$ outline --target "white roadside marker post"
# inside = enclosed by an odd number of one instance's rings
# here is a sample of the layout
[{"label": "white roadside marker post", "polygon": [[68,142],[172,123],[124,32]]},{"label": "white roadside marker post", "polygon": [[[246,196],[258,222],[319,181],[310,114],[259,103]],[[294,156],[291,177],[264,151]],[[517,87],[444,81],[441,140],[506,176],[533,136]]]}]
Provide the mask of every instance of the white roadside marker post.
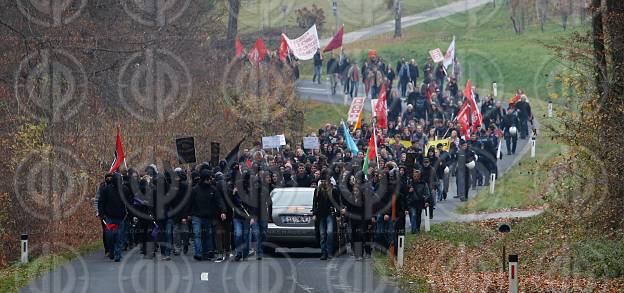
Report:
[{"label": "white roadside marker post", "polygon": [[551,101],[549,101],[548,106],[548,118],[552,118],[553,116],[553,105]]},{"label": "white roadside marker post", "polygon": [[425,227],[425,231],[428,232],[430,231],[430,221],[428,213],[428,207],[425,207],[424,211],[425,215],[424,221]]},{"label": "white roadside marker post", "polygon": [[398,238],[398,242],[397,261],[397,266],[400,268],[402,268],[404,264],[404,248],[405,236],[403,235],[399,235]]},{"label": "white roadside marker post", "polygon": [[495,173],[491,173],[490,178],[490,194],[494,194],[495,190],[496,175]]},{"label": "white roadside marker post", "polygon": [[24,264],[28,263],[28,249],[29,251],[28,244],[28,234],[21,234],[20,238],[21,242],[21,256],[20,261],[23,265]]},{"label": "white roadside marker post", "polygon": [[497,97],[497,82],[495,81],[494,80],[492,85],[493,87],[493,96],[496,97]]},{"label": "white roadside marker post", "polygon": [[536,138],[534,135],[531,139],[531,157],[534,158],[535,158],[536,146]]},{"label": "white roadside marker post", "polygon": [[518,255],[509,255],[509,259],[508,257],[509,263],[509,293],[517,293],[518,291]]}]

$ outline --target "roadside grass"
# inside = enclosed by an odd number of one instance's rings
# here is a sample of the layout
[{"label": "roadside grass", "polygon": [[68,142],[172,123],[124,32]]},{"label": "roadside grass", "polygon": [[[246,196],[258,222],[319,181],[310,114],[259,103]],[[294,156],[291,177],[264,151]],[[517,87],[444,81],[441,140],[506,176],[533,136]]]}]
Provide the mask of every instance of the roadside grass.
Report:
[{"label": "roadside grass", "polygon": [[96,241],[92,243],[81,247],[75,252],[66,252],[58,254],[46,255],[31,259],[27,264],[15,263],[8,266],[0,271],[0,292],[5,292],[9,293],[18,292],[19,289],[25,286],[35,279],[41,276],[47,272],[51,271],[64,264],[77,258],[81,255],[100,249],[102,244],[101,241]]},{"label": "roadside grass", "polygon": [[[318,129],[322,127],[327,123],[331,123],[333,125],[339,125],[341,120],[346,122],[347,116],[350,106],[332,104],[328,104],[310,100],[304,100],[304,128],[306,133],[317,132]],[[370,114],[366,112],[363,112],[363,121],[368,121]]]},{"label": "roadside grass", "polygon": [[457,222],[446,222],[432,225],[430,232],[424,232],[415,235],[411,234],[407,235],[406,238],[407,243],[411,243],[419,241],[427,241],[431,240],[447,242],[455,246],[465,245],[467,247],[477,247],[483,244],[486,239],[493,236],[495,230],[489,230],[477,225]]},{"label": "roadside grass", "polygon": [[396,268],[391,264],[389,259],[385,254],[379,253],[374,253],[372,258],[373,264],[373,269],[377,275],[387,281],[392,282],[405,292],[414,293],[430,293],[426,278],[413,275],[402,274],[400,269]]},{"label": "roadside grass", "polygon": [[[311,10],[312,4],[323,9],[325,18],[324,32],[319,32],[321,38],[330,37],[335,33],[336,20],[333,13],[331,0],[316,1],[302,0],[270,1],[260,0],[242,1],[239,16],[239,30],[246,33],[266,30],[272,28],[293,27],[297,26],[295,10],[305,7]],[[386,7],[387,0],[339,0],[338,5],[338,25],[344,24],[346,33],[362,28],[379,24],[394,18],[394,10]],[[459,0],[412,0],[403,2],[402,15],[407,16],[448,4]],[[286,8],[285,14],[282,7]]]},{"label": "roadside grass", "polygon": [[[535,117],[542,124],[539,129],[536,144],[536,157],[532,159],[530,151],[525,154],[516,165],[496,180],[494,195],[489,193],[489,187],[483,188],[474,196],[457,208],[457,212],[464,214],[486,212],[508,209],[520,209],[540,206],[548,202],[542,197],[552,183],[549,173],[554,161],[569,150],[567,146],[554,140],[551,131],[543,125],[547,123],[552,124],[553,118],[547,118],[547,104],[539,99],[532,99],[531,104]],[[506,144],[503,140],[503,151]]]}]

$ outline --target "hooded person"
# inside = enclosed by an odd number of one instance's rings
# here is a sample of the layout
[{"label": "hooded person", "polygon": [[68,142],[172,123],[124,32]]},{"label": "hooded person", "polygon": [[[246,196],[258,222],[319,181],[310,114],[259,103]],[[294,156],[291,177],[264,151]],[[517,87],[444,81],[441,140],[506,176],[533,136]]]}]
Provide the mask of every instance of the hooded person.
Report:
[{"label": "hooded person", "polygon": [[337,190],[330,182],[331,177],[328,169],[323,169],[321,172],[321,177],[317,188],[315,189],[313,201],[313,207],[312,211],[314,219],[318,222],[318,229],[320,236],[321,256],[321,260],[326,260],[332,256],[334,247],[333,242],[335,227],[334,217],[335,209],[334,203],[338,202],[338,194]]},{"label": "hooded person", "polygon": [[462,139],[460,142],[460,146],[457,152],[456,157],[456,172],[457,196],[454,198],[460,198],[461,201],[467,201],[470,187],[470,170],[474,163],[474,155],[471,150],[468,149],[468,145],[466,141]]},{"label": "hooded person", "polygon": [[191,192],[191,208],[192,222],[194,237],[194,245],[195,253],[194,258],[201,261],[204,257],[211,260],[214,256],[214,227],[217,221],[222,220],[226,220],[225,208],[222,197],[216,185],[211,171],[207,169],[200,170],[198,185],[193,188]]},{"label": "hooded person", "polygon": [[106,185],[100,192],[100,196],[98,202],[98,214],[103,220],[106,227],[106,240],[109,244],[109,248],[113,249],[112,254],[109,253],[109,258],[114,259],[115,263],[121,260],[125,237],[124,238],[125,228],[125,219],[127,215],[126,203],[128,200],[124,197],[129,193],[123,183],[121,175],[118,173],[114,173],[112,177],[111,183]]}]

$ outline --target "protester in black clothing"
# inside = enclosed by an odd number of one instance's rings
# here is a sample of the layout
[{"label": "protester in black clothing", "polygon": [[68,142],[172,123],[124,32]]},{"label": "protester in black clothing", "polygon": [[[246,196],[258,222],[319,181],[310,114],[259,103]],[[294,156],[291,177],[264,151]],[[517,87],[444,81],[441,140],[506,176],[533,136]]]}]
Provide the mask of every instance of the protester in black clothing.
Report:
[{"label": "protester in black clothing", "polygon": [[515,154],[518,137],[518,131],[517,127],[519,123],[518,118],[511,107],[507,109],[507,114],[503,118],[501,125],[506,143],[507,155]]},{"label": "protester in black clothing", "polygon": [[322,58],[323,60],[322,54],[319,47],[313,58],[314,65],[314,69],[313,82],[318,81],[318,84],[322,83],[321,82]]},{"label": "protester in black clothing", "polygon": [[417,84],[417,80],[419,76],[419,69],[417,64],[414,59],[411,59],[411,60],[408,66],[409,66],[409,70],[410,82],[411,82],[415,85]]},{"label": "protester in black clothing", "polygon": [[431,195],[428,184],[422,179],[422,171],[418,168],[414,168],[412,172],[412,176],[407,178],[402,186],[402,193],[408,194],[408,199],[407,203],[409,210],[411,225],[411,233],[414,234],[420,231],[422,211],[423,208],[428,207]]},{"label": "protester in black clothing", "polygon": [[313,209],[312,211],[314,219],[318,222],[317,228],[318,227],[320,236],[321,256],[321,260],[327,260],[333,252],[334,247],[333,244],[333,236],[335,229],[333,216],[336,210],[333,204],[339,198],[337,190],[330,184],[330,173],[326,169],[321,171],[321,179],[318,186],[315,190],[313,202]]},{"label": "protester in black clothing", "polygon": [[123,183],[120,173],[114,173],[110,184],[105,185],[100,192],[100,196],[98,200],[98,214],[102,217],[106,227],[106,238],[109,243],[109,249],[112,248],[112,253],[109,257],[116,262],[120,261],[122,257],[122,251],[124,243],[125,219],[127,215],[126,203],[128,199],[124,197],[129,193]]},{"label": "protester in black clothing", "polygon": [[530,104],[526,101],[527,99],[525,95],[521,95],[521,100],[515,103],[513,107],[517,110],[517,114],[519,125],[518,123],[520,135],[520,139],[526,139],[529,133],[528,130],[528,121],[532,121],[532,116]]},{"label": "protester in black clothing", "polygon": [[222,200],[223,196],[219,192],[214,181],[212,171],[205,169],[200,171],[200,179],[199,184],[192,189],[191,194],[191,211],[193,223],[195,254],[194,258],[202,261],[204,254],[210,259],[214,258],[214,225],[217,220],[226,220],[225,207]]}]

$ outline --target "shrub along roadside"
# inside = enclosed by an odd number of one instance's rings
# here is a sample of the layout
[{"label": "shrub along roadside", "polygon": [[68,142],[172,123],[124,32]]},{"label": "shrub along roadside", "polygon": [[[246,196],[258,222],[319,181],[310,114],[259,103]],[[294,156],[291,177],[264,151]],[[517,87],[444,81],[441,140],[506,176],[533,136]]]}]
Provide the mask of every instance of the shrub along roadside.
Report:
[{"label": "shrub along roadside", "polygon": [[35,279],[47,272],[51,271],[60,266],[79,257],[84,254],[98,250],[102,248],[102,242],[99,240],[83,246],[78,249],[74,252],[67,252],[56,254],[43,255],[32,259],[27,264],[15,263],[8,266],[0,270],[0,292],[5,292],[9,293],[18,292],[19,289],[25,286]]}]

